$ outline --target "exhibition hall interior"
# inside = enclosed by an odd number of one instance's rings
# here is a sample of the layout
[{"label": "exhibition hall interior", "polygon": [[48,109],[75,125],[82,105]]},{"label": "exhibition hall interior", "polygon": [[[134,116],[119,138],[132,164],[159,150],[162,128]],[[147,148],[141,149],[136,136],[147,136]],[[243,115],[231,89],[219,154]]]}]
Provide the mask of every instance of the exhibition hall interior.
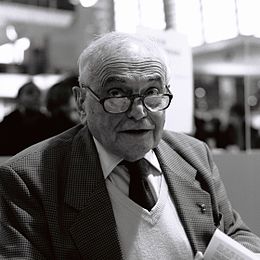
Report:
[{"label": "exhibition hall interior", "polygon": [[[77,84],[77,59],[82,50],[96,37],[110,31],[119,31],[132,33],[139,32],[155,37],[165,50],[170,61],[172,76],[170,84],[173,95],[173,101],[166,116],[166,129],[182,132],[206,142],[210,148],[227,188],[227,192],[234,206],[253,230],[260,236],[260,227],[258,217],[260,213],[260,205],[258,199],[260,195],[260,151],[260,38],[259,17],[260,0],[235,0],[102,0],[0,0],[0,122],[16,108],[19,89],[29,80],[39,88],[40,94],[38,106],[42,114],[52,113],[48,102],[49,90],[61,81],[67,84]],[[6,160],[13,154],[8,152],[8,147],[1,147],[1,162]],[[71,125],[79,122],[74,108],[70,107],[66,111],[71,111]],[[36,134],[41,129],[34,129]],[[52,131],[48,136],[55,135]],[[21,130],[17,124],[17,131]],[[0,138],[5,138],[4,133]]]}]

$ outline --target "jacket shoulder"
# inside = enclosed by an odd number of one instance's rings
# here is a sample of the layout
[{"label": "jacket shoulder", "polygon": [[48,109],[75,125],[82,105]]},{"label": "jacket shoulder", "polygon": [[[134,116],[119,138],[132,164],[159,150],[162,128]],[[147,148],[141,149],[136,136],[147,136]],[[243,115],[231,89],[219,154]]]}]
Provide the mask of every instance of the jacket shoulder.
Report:
[{"label": "jacket shoulder", "polygon": [[176,149],[183,149],[187,150],[188,149],[200,149],[206,145],[205,143],[187,134],[174,132],[166,130],[165,130],[163,134],[162,140],[165,142],[169,145]]},{"label": "jacket shoulder", "polygon": [[28,169],[30,166],[37,167],[50,167],[51,169],[53,163],[57,160],[61,159],[63,157],[67,156],[73,144],[74,139],[80,131],[83,126],[79,125],[72,128],[60,134],[42,141],[27,148],[15,155],[10,158],[10,159],[1,165],[12,167],[10,168],[22,167],[26,166]]},{"label": "jacket shoulder", "polygon": [[172,149],[177,153],[185,160],[195,168],[202,171],[203,172],[210,172],[214,164],[211,153],[207,145],[203,142],[193,137],[186,134],[173,132],[169,131],[164,131],[162,141],[166,143],[164,144]]}]

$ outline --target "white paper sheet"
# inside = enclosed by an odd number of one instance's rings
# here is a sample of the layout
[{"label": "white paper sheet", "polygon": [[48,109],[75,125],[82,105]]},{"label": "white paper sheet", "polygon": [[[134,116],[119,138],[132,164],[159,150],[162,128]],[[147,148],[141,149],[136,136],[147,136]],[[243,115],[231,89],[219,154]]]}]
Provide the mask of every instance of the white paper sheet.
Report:
[{"label": "white paper sheet", "polygon": [[238,260],[255,260],[259,259],[259,257],[251,251],[219,230],[217,228],[204,254],[204,259],[207,260],[233,260],[231,259]]}]

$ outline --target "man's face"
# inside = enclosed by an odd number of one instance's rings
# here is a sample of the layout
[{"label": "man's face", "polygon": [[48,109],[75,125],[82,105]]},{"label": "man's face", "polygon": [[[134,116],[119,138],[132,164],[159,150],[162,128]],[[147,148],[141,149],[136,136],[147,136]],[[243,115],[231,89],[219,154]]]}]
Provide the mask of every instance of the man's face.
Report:
[{"label": "man's face", "polygon": [[[136,98],[133,103],[126,112],[117,114],[112,114],[105,111],[97,99],[95,99],[88,89],[81,90],[85,99],[82,106],[86,115],[85,118],[89,129],[92,134],[104,147],[104,148],[112,153],[124,158],[125,160],[134,161],[140,159],[150,150],[156,147],[161,139],[165,120],[165,111],[155,112],[150,112],[144,107],[140,98]],[[122,42],[126,48],[121,49],[117,49],[113,53],[109,52],[105,59],[96,61],[95,78],[95,82],[90,82],[88,85],[97,95],[100,99],[110,97],[115,97],[137,95],[153,95],[165,93],[166,75],[166,67],[164,62],[162,62],[161,57],[154,55],[154,52],[139,43],[129,41],[128,43]],[[85,70],[89,66],[83,66],[81,70],[81,75],[82,83],[84,83]]]},{"label": "man's face", "polygon": [[[127,112],[116,114],[112,114],[105,112],[101,104],[87,91],[86,93],[85,108],[87,124],[94,137],[109,151],[127,160],[132,161],[142,158],[149,150],[157,146],[161,138],[165,119],[165,111],[155,112],[150,112],[143,106],[142,101],[138,98],[135,99],[132,105]],[[100,98],[114,96],[138,94],[146,94],[163,93],[164,87],[161,80],[157,76],[146,79],[114,77],[107,81],[103,87],[91,87]]]}]

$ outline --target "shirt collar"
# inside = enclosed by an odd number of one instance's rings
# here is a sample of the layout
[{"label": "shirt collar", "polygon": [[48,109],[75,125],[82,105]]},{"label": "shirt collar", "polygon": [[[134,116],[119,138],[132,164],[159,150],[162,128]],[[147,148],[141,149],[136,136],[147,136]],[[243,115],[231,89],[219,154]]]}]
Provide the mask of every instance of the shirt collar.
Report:
[{"label": "shirt collar", "polygon": [[[103,145],[94,137],[93,137],[97,150],[99,156],[100,162],[104,177],[106,179],[113,170],[123,159],[123,158],[111,153],[105,149]],[[160,173],[161,171],[161,169],[157,158],[153,150],[150,150],[149,152],[145,154],[144,158],[150,162]]]}]

